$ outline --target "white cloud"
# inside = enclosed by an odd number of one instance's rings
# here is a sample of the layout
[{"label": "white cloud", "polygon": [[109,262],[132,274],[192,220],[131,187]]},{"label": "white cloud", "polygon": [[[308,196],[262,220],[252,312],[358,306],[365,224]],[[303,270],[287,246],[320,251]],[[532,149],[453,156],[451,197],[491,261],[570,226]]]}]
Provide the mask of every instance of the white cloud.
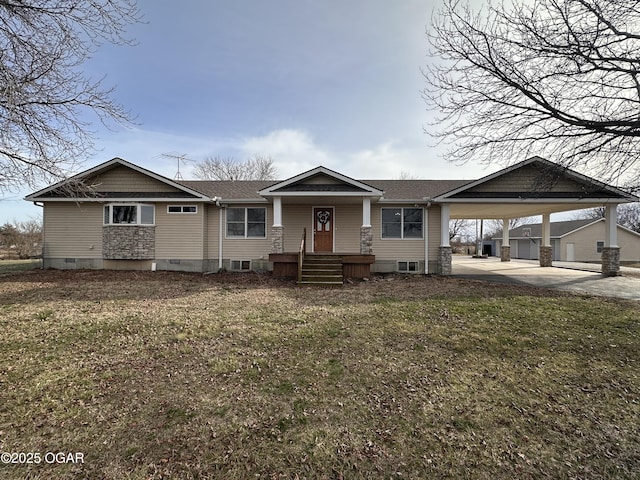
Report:
[{"label": "white cloud", "polygon": [[280,129],[260,137],[251,137],[244,139],[241,149],[247,157],[257,154],[269,156],[273,159],[280,178],[287,178],[298,174],[321,165],[331,168],[335,161],[332,154],[326,151],[316,144],[310,134],[306,131],[294,129]]},{"label": "white cloud", "polygon": [[461,178],[466,179],[480,178],[488,173],[477,165],[454,166],[441,159],[434,150],[420,143],[405,146],[393,141],[385,141],[372,147],[355,151],[335,151],[318,144],[310,133],[303,129],[278,129],[265,135],[244,138],[235,148],[241,152],[240,158],[247,158],[255,154],[268,155],[273,159],[280,178],[287,178],[321,165],[327,167],[354,178],[398,179],[403,172],[415,178],[428,179]]},{"label": "white cloud", "polygon": [[[203,135],[176,134],[140,129],[126,130],[109,135],[99,146],[102,150],[84,165],[88,168],[117,156],[171,178],[176,174],[177,162],[162,155],[168,153],[185,154],[188,159],[200,161],[209,156],[222,155],[244,160],[256,154],[271,156],[278,171],[278,177],[284,179],[322,165],[354,178],[399,178],[403,171],[412,177],[424,179],[463,178],[479,178],[489,173],[476,165],[454,166],[439,158],[434,150],[418,142],[411,143],[387,140],[367,148],[356,150],[337,151],[318,143],[311,133],[303,129],[288,128],[275,130],[261,136],[237,137],[222,137]],[[188,179],[192,168],[188,164],[180,169],[184,177]]]}]

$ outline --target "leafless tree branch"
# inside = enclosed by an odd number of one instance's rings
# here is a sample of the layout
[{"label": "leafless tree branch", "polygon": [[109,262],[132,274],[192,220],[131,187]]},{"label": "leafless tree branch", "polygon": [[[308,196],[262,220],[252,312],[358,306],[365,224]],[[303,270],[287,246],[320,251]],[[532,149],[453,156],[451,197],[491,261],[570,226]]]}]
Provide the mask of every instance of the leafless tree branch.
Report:
[{"label": "leafless tree branch", "polygon": [[61,180],[76,168],[77,164],[93,150],[94,142],[87,112],[93,113],[105,126],[113,123],[130,124],[131,114],[113,100],[113,89],[104,86],[104,79],[95,80],[87,77],[81,70],[83,64],[102,43],[130,45],[134,42],[125,36],[126,26],[141,19],[135,0],[57,0],[51,3],[34,0],[0,0],[0,192],[26,186],[33,187],[42,182]]},{"label": "leafless tree branch", "polygon": [[548,157],[567,167],[580,169],[606,181],[617,181],[622,173],[634,173],[633,183],[638,184],[640,139],[640,3],[634,0],[519,0],[489,5],[476,12],[465,1],[445,0],[444,5],[434,16],[432,26],[428,32],[433,63],[423,72],[427,83],[422,95],[428,106],[438,116],[424,130],[448,148],[447,159],[461,164],[473,159],[482,163],[508,164],[535,154]]},{"label": "leafless tree branch", "polygon": [[256,155],[245,161],[239,161],[230,157],[211,157],[198,164],[194,170],[194,174],[197,178],[205,180],[230,180],[234,181],[247,180],[275,180],[277,175],[273,160],[267,156]]}]

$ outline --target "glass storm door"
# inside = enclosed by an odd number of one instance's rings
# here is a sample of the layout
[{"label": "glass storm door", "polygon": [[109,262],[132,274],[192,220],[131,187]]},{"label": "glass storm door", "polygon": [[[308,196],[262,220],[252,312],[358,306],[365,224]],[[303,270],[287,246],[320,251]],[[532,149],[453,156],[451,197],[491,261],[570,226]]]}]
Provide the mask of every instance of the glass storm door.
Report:
[{"label": "glass storm door", "polygon": [[314,226],[313,224],[314,234],[314,252],[333,252],[334,213],[332,207],[314,207],[313,212]]}]

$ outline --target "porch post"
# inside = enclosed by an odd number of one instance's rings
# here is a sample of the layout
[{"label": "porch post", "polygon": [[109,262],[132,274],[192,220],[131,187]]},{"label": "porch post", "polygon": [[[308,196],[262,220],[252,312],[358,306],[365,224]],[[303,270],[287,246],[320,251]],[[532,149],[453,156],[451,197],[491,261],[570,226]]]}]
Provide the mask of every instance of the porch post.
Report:
[{"label": "porch post", "polygon": [[273,226],[276,227],[282,227],[282,204],[281,197],[273,197]]},{"label": "porch post", "polygon": [[371,255],[373,251],[372,248],[372,242],[373,240],[371,222],[371,199],[368,197],[362,197],[362,225],[360,231],[360,255]]},{"label": "porch post", "polygon": [[449,233],[450,211],[450,204],[441,204],[441,238],[438,259],[438,273],[441,275],[451,275],[452,271],[452,250],[450,244]]},{"label": "porch post", "polygon": [[501,262],[508,262],[511,260],[510,253],[509,224],[509,219],[504,217],[502,221],[503,225],[503,235],[501,249]]},{"label": "porch post", "polygon": [[273,214],[272,237],[272,253],[279,254],[284,253],[284,228],[282,224],[282,204],[281,197],[273,197]]},{"label": "porch post", "polygon": [[540,267],[551,267],[553,258],[552,248],[550,238],[550,213],[545,213],[547,214],[543,214],[542,231],[542,241],[540,247],[539,257]]},{"label": "porch post", "polygon": [[620,275],[620,249],[617,242],[617,204],[607,205],[605,215],[605,243],[602,252],[602,274],[608,276],[616,276]]}]

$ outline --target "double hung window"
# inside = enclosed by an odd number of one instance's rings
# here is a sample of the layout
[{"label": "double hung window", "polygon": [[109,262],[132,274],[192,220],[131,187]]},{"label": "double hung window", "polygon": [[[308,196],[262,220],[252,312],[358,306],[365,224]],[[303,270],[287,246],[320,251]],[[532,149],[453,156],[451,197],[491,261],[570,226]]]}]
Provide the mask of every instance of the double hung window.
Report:
[{"label": "double hung window", "polygon": [[259,207],[255,208],[247,207],[249,208],[226,208],[226,217],[227,237],[242,238],[266,238],[266,208]]},{"label": "double hung window", "polygon": [[419,239],[423,238],[423,208],[382,208],[382,239]]}]

